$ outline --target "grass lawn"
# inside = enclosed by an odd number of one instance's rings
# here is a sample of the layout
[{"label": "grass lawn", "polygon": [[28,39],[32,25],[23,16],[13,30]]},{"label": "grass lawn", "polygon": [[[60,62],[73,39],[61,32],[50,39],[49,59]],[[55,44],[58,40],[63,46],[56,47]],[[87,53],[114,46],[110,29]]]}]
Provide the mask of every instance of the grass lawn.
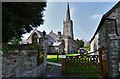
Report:
[{"label": "grass lawn", "polygon": [[[47,61],[56,63],[61,61],[62,57],[61,59],[61,55],[58,55],[58,61],[57,59],[57,55],[47,55]],[[67,56],[76,56],[78,54],[67,54]]]},{"label": "grass lawn", "polygon": [[52,62],[56,63],[61,61],[62,57],[61,59],[61,55],[58,55],[58,61],[57,59],[57,55],[47,55],[47,60],[48,62]]},{"label": "grass lawn", "polygon": [[79,54],[77,54],[67,54],[67,56],[75,56]]}]

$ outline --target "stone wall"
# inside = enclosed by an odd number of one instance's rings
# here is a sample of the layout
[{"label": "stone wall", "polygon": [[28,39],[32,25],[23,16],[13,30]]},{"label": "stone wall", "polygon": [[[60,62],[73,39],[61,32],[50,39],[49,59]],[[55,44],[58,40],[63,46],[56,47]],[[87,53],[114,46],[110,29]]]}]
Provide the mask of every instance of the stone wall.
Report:
[{"label": "stone wall", "polygon": [[120,37],[116,38],[116,36],[112,35],[114,36],[109,36],[110,40],[109,38],[107,45],[108,45],[107,53],[106,51],[107,61],[108,75],[110,77],[114,77],[118,75],[119,75],[118,67],[120,62],[119,58],[120,60],[119,52],[120,54]]},{"label": "stone wall", "polygon": [[3,55],[2,51],[0,51],[0,79],[2,78],[2,55]]},{"label": "stone wall", "polygon": [[3,69],[2,67],[2,73],[3,77],[40,77],[45,76],[46,60],[46,56],[45,56],[46,54],[43,55],[40,53],[40,57],[41,57],[41,55],[44,57],[40,58],[39,63],[39,66],[38,63],[38,51],[36,50],[32,51],[34,50],[23,50],[17,51],[19,50],[14,50],[14,52],[10,51],[12,52],[8,52],[6,53],[4,52],[2,60],[3,64],[2,62]]},{"label": "stone wall", "polygon": [[[107,18],[114,19],[117,21],[117,31],[119,35],[119,36],[117,36],[116,31],[115,25],[115,21],[108,20],[104,20],[103,24],[100,26],[99,25],[100,29],[99,27],[97,34],[94,36],[96,37],[98,33],[99,37],[98,35],[98,41],[97,39],[98,43],[98,48],[105,48],[104,52],[103,50],[103,55],[107,56],[106,57],[107,63],[107,76],[110,77],[114,77],[118,75],[119,74],[118,67],[119,69],[120,58],[120,6],[116,7],[118,8],[112,10],[111,12],[107,17]],[[91,47],[92,46],[94,47],[92,43],[92,42],[96,42],[96,40],[95,40],[96,38],[94,38],[91,43]]]},{"label": "stone wall", "polygon": [[[98,48],[96,49],[101,48],[105,48],[104,52],[103,50],[103,55],[105,55],[107,60],[107,75],[110,77],[114,77],[118,75],[119,74],[118,71],[118,66],[120,62],[120,36],[117,36],[115,33],[114,28],[113,30],[114,26],[110,25],[112,24],[106,23],[105,24],[104,23],[102,27],[101,27],[93,40],[90,45],[91,45],[91,50],[94,51],[95,51],[96,46]],[[98,33],[98,37],[97,35]]]},{"label": "stone wall", "polygon": [[110,13],[112,14],[109,14],[108,18],[115,19],[117,22],[117,31],[119,35],[119,36],[116,35],[115,24],[115,22],[113,21],[109,21],[108,19],[106,27],[107,28],[106,33],[107,31],[106,42],[107,52],[106,53],[107,59],[108,73],[109,78],[110,77],[114,77],[118,75],[119,74],[118,67],[120,62],[119,58],[120,60],[119,52],[120,54],[120,6],[119,6]]}]

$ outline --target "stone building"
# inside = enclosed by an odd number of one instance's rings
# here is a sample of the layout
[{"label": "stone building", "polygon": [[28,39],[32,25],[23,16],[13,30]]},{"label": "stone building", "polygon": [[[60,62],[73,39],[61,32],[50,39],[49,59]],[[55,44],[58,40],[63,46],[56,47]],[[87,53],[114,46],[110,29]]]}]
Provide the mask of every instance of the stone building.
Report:
[{"label": "stone building", "polygon": [[[97,48],[104,48],[105,50],[104,49],[103,54],[106,58],[107,62],[107,76],[110,77],[114,77],[118,75],[120,71],[119,72],[120,54],[120,3],[119,1],[116,5],[105,14],[103,16],[96,31],[94,35],[90,41],[91,52],[97,50],[99,49]],[[99,53],[94,53],[97,54]]]},{"label": "stone building", "polygon": [[[60,31],[59,30],[58,34],[56,34],[52,31],[48,34],[46,34],[45,38],[47,39],[43,39],[47,42],[47,45],[46,46],[48,51],[46,51],[52,53],[59,52],[61,53],[65,51],[65,53],[73,53],[77,51],[79,47],[78,46],[77,42],[74,40],[73,27],[73,23],[70,17],[70,13],[69,4],[67,6],[67,10],[66,19],[63,23],[63,33],[62,35]],[[39,31],[35,29],[28,38],[27,41],[27,43],[40,43],[42,46],[42,42],[43,38],[42,32]]]}]

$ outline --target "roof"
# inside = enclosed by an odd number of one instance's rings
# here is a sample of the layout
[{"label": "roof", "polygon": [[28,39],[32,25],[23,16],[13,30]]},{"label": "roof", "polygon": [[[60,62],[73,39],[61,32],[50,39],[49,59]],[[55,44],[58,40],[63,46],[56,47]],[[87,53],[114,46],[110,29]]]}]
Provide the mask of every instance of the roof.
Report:
[{"label": "roof", "polygon": [[106,17],[110,15],[115,9],[119,7],[120,3],[120,1],[116,3],[115,6],[112,7],[105,15]]},{"label": "roof", "polygon": [[[37,32],[42,38],[43,36],[42,32],[36,29],[35,29],[28,38],[27,41],[29,39],[34,32]],[[51,36],[46,34],[45,37],[50,40],[54,42],[55,42],[55,39]]]},{"label": "roof", "polygon": [[102,26],[102,25],[104,22],[104,15],[101,20],[97,29],[90,41],[90,44],[95,37],[99,30]]},{"label": "roof", "polygon": [[41,32],[37,30],[36,31],[42,36],[43,36],[42,32]]},{"label": "roof", "polygon": [[52,30],[49,34],[49,36],[50,36],[55,40],[57,41],[57,36]]},{"label": "roof", "polygon": [[30,34],[30,36],[26,39],[28,40],[34,32],[40,33],[38,34],[41,36],[43,36],[42,32],[41,32],[36,29]]},{"label": "roof", "polygon": [[52,46],[58,46],[62,44],[61,42],[53,42]]},{"label": "roof", "polygon": [[70,18],[70,14],[69,3],[67,5],[67,12],[66,17],[66,21],[68,21],[72,18]]},{"label": "roof", "polygon": [[90,44],[92,41],[95,37],[95,36],[98,32],[104,23],[105,22],[105,18],[109,16],[115,9],[119,7],[120,3],[120,0],[117,4],[116,3],[114,7],[111,8],[113,9],[110,9],[107,13],[103,15],[101,20],[96,31],[93,36],[91,40],[90,39]]},{"label": "roof", "polygon": [[47,36],[45,37],[53,42],[57,41],[49,35],[45,35]]}]

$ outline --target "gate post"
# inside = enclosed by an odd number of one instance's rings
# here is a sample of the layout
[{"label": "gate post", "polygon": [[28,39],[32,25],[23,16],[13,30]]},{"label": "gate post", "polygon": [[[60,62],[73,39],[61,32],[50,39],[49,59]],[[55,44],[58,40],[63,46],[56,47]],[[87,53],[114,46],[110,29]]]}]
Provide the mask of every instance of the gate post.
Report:
[{"label": "gate post", "polygon": [[62,58],[61,62],[62,66],[61,65],[62,69],[61,67],[62,73],[62,75],[65,75],[66,61],[66,54],[64,53],[62,53]]},{"label": "gate post", "polygon": [[99,48],[99,52],[100,64],[100,71],[102,76],[105,77],[106,77],[107,73],[107,66],[106,68],[107,64],[106,61],[106,57],[104,56],[102,56],[102,48]]},{"label": "gate post", "polygon": [[103,77],[103,68],[102,55],[102,48],[97,49],[99,50],[99,54],[100,66],[100,72]]},{"label": "gate post", "polygon": [[103,68],[103,77],[106,77],[107,73],[107,66],[106,68],[107,64],[106,61],[106,57],[104,56],[102,56]]}]

